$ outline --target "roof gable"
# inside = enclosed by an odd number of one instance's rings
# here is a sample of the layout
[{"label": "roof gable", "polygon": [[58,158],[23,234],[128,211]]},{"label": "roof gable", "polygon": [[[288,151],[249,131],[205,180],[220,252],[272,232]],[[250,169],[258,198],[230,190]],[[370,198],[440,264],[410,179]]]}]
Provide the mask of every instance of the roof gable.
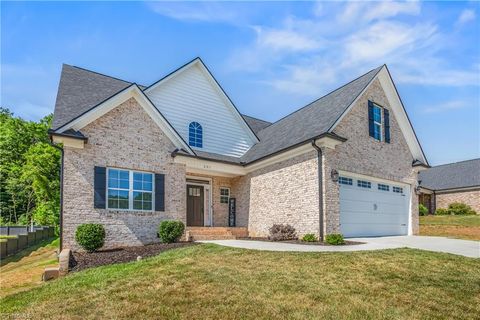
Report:
[{"label": "roof gable", "polygon": [[85,126],[99,118],[129,99],[134,98],[158,126],[164,131],[167,136],[178,148],[182,148],[191,154],[195,154],[192,149],[188,146],[178,133],[170,124],[143,92],[136,84],[132,84],[123,89],[95,106],[90,108],[78,116],[54,131],[56,133],[64,133],[71,130],[78,131],[85,127]]},{"label": "roof gable", "polygon": [[73,66],[63,64],[55,106],[52,128],[58,128],[87,111],[92,107],[131,85],[132,83]]},{"label": "roof gable", "polygon": [[203,144],[201,148],[191,147],[196,150],[236,157],[240,157],[259,141],[245,120],[231,102],[199,58],[190,63],[143,91],[186,141],[189,137],[189,123],[198,122],[202,127]]},{"label": "roof gable", "polygon": [[336,121],[364,90],[373,79],[382,67],[378,67],[322,97],[318,99],[306,106],[290,114],[258,132],[260,142],[250,149],[250,151],[242,158],[246,162],[250,162],[268,155],[307,141],[331,130]]},{"label": "roof gable", "polygon": [[418,178],[421,183],[421,186],[433,190],[442,190],[462,188],[473,187],[480,186],[480,158],[459,162],[436,166],[420,172]]}]

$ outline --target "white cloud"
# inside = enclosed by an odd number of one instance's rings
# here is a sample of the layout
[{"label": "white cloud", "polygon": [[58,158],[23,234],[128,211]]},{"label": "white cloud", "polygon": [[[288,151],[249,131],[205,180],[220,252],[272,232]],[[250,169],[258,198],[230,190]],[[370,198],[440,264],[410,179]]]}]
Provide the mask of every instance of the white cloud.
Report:
[{"label": "white cloud", "polygon": [[169,17],[177,20],[199,22],[221,22],[225,23],[238,24],[242,17],[241,13],[244,12],[239,8],[232,5],[227,6],[223,3],[205,2],[147,2],[148,6],[155,12],[161,15]]},{"label": "white cloud", "polygon": [[460,25],[465,24],[476,19],[476,14],[474,10],[470,9],[466,9],[464,10],[463,10],[458,18],[457,23],[457,25]]},{"label": "white cloud", "polygon": [[468,106],[468,104],[466,101],[454,100],[455,101],[451,101],[436,105],[425,108],[422,111],[425,113],[435,113],[446,112],[452,110],[456,110],[464,108]]},{"label": "white cloud", "polygon": [[[255,41],[247,47],[236,49],[232,59],[228,63],[230,69],[253,72],[257,72],[263,79],[262,83],[267,84],[280,91],[309,96],[315,96],[338,84],[349,80],[385,63],[395,72],[395,81],[415,85],[460,86],[480,86],[480,68],[474,66],[459,68],[454,66],[445,53],[457,47],[451,46],[457,35],[441,31],[439,26],[431,19],[413,19],[399,16],[415,16],[421,13],[421,2],[397,2],[375,3],[351,2],[341,6],[337,3],[314,5],[311,18],[299,18],[289,15],[277,26],[255,26]],[[328,15],[321,13],[329,11]]]}]

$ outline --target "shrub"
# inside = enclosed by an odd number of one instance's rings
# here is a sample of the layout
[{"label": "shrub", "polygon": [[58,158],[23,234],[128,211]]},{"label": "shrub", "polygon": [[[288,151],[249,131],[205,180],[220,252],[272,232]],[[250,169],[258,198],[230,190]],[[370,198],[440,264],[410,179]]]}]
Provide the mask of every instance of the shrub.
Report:
[{"label": "shrub", "polygon": [[419,204],[419,215],[422,216],[426,216],[428,214],[428,210],[426,206],[422,204]]},{"label": "shrub", "polygon": [[450,214],[448,210],[443,208],[438,208],[437,210],[436,208],[435,215],[448,215]]},{"label": "shrub", "polygon": [[158,234],[160,238],[163,243],[172,243],[178,241],[179,239],[182,235],[184,231],[185,227],[183,223],[184,222],[172,220],[165,220],[167,221],[162,221],[160,225],[158,230]]},{"label": "shrub", "polygon": [[457,202],[449,204],[448,208],[449,214],[454,215],[472,215],[476,214],[476,211],[474,210],[469,206],[463,203],[460,203]]},{"label": "shrub", "polygon": [[275,241],[289,240],[293,240],[297,239],[296,231],[294,227],[288,224],[285,225],[281,224],[274,224],[269,230],[269,239]]},{"label": "shrub", "polygon": [[342,234],[329,234],[327,235],[326,236],[326,241],[328,244],[335,245],[341,245],[345,244],[345,242]]},{"label": "shrub", "polygon": [[100,224],[88,223],[90,224],[83,224],[77,227],[75,235],[75,239],[78,244],[84,249],[88,252],[93,252],[101,248],[104,244],[105,235],[105,231],[104,227]]},{"label": "shrub", "polygon": [[306,234],[302,237],[302,241],[307,242],[316,242],[317,240],[316,236],[314,235],[316,234],[308,233],[310,234]]}]

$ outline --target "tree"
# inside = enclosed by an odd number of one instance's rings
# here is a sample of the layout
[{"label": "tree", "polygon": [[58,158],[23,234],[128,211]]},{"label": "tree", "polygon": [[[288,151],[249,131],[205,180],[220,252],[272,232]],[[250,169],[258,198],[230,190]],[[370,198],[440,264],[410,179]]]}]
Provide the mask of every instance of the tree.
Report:
[{"label": "tree", "polygon": [[33,221],[38,224],[58,225],[59,207],[59,188],[60,152],[56,149],[49,145],[48,129],[51,123],[52,115],[46,116],[38,122],[26,121],[13,115],[7,108],[0,108],[0,222],[11,224],[25,224]]}]

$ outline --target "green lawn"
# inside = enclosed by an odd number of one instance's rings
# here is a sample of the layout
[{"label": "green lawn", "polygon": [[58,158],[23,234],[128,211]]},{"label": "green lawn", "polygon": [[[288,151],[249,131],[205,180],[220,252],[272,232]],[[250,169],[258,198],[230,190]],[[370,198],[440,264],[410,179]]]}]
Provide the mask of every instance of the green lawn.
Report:
[{"label": "green lawn", "polygon": [[429,216],[420,216],[420,235],[441,236],[471,240],[480,240],[480,215],[473,215],[453,216],[449,215],[441,216],[429,215]]},{"label": "green lawn", "polygon": [[55,318],[188,319],[360,319],[478,319],[480,312],[480,260],[445,254],[408,249],[345,253],[288,253],[245,250],[204,244],[165,252],[155,257],[138,262],[100,267],[72,274],[29,291],[11,295],[1,300],[2,313],[30,316],[34,318]]},{"label": "green lawn", "polygon": [[15,293],[37,287],[43,284],[41,277],[46,266],[58,266],[56,255],[56,251],[59,246],[59,239],[53,240],[45,240],[33,246],[27,248],[13,255],[1,260],[0,267],[0,298]]}]

